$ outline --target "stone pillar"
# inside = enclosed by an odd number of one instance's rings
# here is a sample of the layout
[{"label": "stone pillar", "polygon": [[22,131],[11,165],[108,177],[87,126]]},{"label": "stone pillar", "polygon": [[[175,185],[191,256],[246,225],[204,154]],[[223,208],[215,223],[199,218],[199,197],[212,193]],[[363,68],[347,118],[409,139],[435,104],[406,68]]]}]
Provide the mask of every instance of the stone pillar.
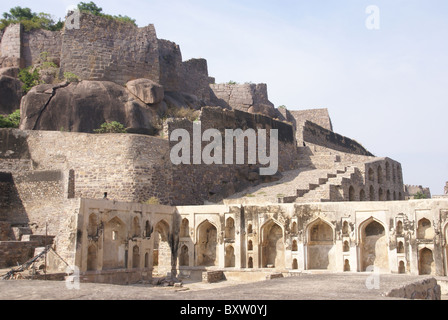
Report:
[{"label": "stone pillar", "polygon": [[22,68],[25,68],[24,61],[22,58],[22,40],[23,26],[20,24],[14,24],[7,27],[3,34],[1,43],[0,44],[0,48],[1,56],[8,58],[10,64],[2,67],[11,66]]}]

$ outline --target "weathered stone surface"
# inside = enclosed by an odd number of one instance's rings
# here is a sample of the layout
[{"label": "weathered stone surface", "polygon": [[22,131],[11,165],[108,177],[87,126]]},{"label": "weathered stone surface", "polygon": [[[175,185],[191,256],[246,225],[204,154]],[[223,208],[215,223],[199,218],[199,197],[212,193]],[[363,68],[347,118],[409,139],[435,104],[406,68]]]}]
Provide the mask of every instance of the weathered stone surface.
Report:
[{"label": "weathered stone surface", "polygon": [[9,114],[16,110],[20,108],[20,102],[23,94],[22,85],[21,81],[12,77],[4,75],[0,75],[0,114]]},{"label": "weathered stone surface", "polygon": [[17,67],[6,67],[4,68],[0,68],[0,76],[7,76],[15,78],[18,78],[19,73],[20,69]]},{"label": "weathered stone surface", "polygon": [[20,67],[21,63],[21,59],[16,57],[8,57],[2,56],[4,57],[0,57],[0,67],[4,68],[11,67]]},{"label": "weathered stone surface", "polygon": [[147,79],[139,79],[130,81],[126,85],[127,89],[134,95],[142,101],[147,104],[156,104],[162,101],[164,97],[164,87],[155,82],[151,80]]},{"label": "weathered stone surface", "polygon": [[51,85],[40,85],[34,88],[23,98],[21,106],[22,119],[21,130],[40,130],[82,132],[92,133],[105,122],[117,121],[123,124],[129,132],[145,134],[154,134],[154,129],[152,123],[155,111],[131,95],[124,87],[112,82],[102,81],[83,81],[78,83]]},{"label": "weathered stone surface", "polygon": [[267,85],[265,84],[253,84],[210,84],[211,92],[211,96],[210,100],[214,104],[224,108],[229,108],[246,112],[265,115],[273,118],[278,116],[278,112],[272,103],[268,100]]},{"label": "weathered stone surface", "polygon": [[205,106],[203,102],[203,101],[200,100],[194,95],[182,92],[165,92],[165,98],[164,100],[169,108],[189,108],[193,109],[198,110],[202,107]]}]

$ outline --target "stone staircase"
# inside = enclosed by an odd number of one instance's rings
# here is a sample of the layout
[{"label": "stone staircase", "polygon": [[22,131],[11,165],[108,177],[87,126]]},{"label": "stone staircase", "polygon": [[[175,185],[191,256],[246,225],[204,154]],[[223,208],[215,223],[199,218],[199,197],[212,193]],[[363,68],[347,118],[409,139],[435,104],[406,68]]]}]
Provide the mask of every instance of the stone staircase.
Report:
[{"label": "stone staircase", "polygon": [[341,166],[341,158],[339,154],[323,147],[314,146],[312,147],[298,147],[298,155],[299,159],[297,161],[299,168],[320,169],[334,169]]},{"label": "stone staircase", "polygon": [[342,186],[345,184],[349,184],[353,176],[356,172],[357,168],[353,166],[349,166],[342,169],[337,169],[334,174],[329,174],[329,179],[323,179],[319,185],[314,185],[310,184],[310,188],[307,190],[297,190],[298,196],[293,202],[321,202],[342,201],[346,198],[343,193]]},{"label": "stone staircase", "polygon": [[283,178],[277,182],[263,184],[249,188],[232,196],[224,201],[225,204],[247,204],[282,203],[325,202],[343,201],[347,200],[348,195],[344,194],[344,187],[351,184],[355,181],[355,173],[359,177],[365,162],[372,159],[372,157],[346,154],[333,150],[315,145],[304,147],[298,147],[298,166],[300,169],[283,172]]}]

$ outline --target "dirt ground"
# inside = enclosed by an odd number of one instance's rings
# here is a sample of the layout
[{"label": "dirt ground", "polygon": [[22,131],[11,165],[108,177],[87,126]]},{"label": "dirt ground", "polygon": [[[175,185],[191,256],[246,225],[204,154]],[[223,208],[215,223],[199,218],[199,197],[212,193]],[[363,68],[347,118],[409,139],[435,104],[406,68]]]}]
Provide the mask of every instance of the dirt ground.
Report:
[{"label": "dirt ground", "polygon": [[238,300],[242,301],[267,300],[389,300],[384,293],[408,283],[424,279],[420,277],[403,275],[381,275],[377,280],[378,288],[372,288],[372,282],[368,274],[348,274],[303,274],[299,276],[256,282],[223,281],[215,284],[210,284],[199,282],[184,282],[182,287],[157,287],[141,284],[125,286],[102,284],[81,283],[78,288],[69,285],[65,282],[20,280],[16,281],[0,281],[0,300],[165,300],[190,301],[207,300],[211,301],[222,300]]}]

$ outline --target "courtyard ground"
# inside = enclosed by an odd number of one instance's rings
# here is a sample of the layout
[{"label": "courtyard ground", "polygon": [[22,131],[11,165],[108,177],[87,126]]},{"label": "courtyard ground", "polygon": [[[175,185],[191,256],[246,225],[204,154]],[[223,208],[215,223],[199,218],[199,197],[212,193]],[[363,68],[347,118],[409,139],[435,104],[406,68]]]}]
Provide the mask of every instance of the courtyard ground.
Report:
[{"label": "courtyard ground", "polygon": [[245,301],[280,300],[390,300],[383,294],[402,285],[425,279],[425,277],[402,275],[381,275],[375,279],[369,274],[362,274],[356,273],[346,274],[302,274],[298,276],[255,282],[224,281],[213,284],[198,282],[185,282],[181,288],[167,287],[157,287],[142,284],[123,286],[104,284],[81,283],[78,289],[67,287],[66,282],[21,280],[15,281],[0,281],[0,300],[176,300],[180,301],[209,300],[236,300]]}]

